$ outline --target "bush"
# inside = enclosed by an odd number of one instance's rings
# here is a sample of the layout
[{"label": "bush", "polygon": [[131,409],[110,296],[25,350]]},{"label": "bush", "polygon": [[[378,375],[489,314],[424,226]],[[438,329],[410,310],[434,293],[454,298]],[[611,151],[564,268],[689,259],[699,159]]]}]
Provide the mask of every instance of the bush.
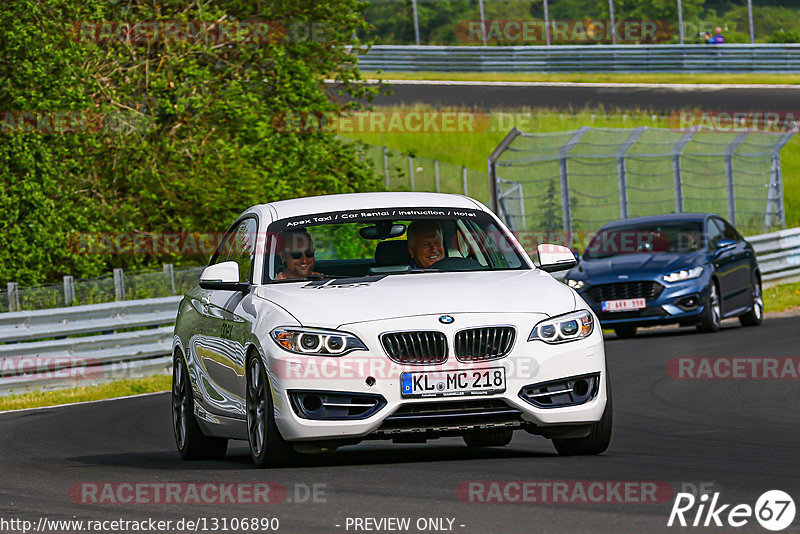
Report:
[{"label": "bush", "polygon": [[[24,285],[59,280],[64,273],[86,278],[108,272],[114,267],[157,267],[163,262],[181,264],[207,260],[206,256],[89,255],[70,248],[70,235],[86,232],[221,232],[249,205],[290,197],[377,189],[379,184],[370,165],[357,158],[355,147],[326,132],[281,132],[275,118],[294,111],[333,112],[358,106],[343,99],[331,101],[321,80],[329,77],[340,82],[344,94],[369,101],[375,90],[361,84],[355,56],[344,45],[359,44],[352,35],[364,26],[360,13],[364,6],[356,0],[293,0],[289,2],[245,2],[229,0],[107,2],[102,0],[18,0],[0,3],[0,61],[0,110],[49,113],[71,111],[92,126],[72,132],[21,132],[14,112],[0,117],[0,146],[0,281],[12,280]],[[266,42],[203,42],[199,39],[171,43],[160,40],[87,39],[72,28],[81,21],[168,21],[272,21],[284,28],[323,28],[323,38],[276,38]]]}]

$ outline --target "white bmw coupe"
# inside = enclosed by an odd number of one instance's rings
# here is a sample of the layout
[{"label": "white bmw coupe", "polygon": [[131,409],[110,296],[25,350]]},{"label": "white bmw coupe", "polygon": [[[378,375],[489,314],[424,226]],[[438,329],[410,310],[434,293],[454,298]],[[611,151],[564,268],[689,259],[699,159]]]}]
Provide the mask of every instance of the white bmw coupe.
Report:
[{"label": "white bmw coupe", "polygon": [[483,204],[464,196],[427,193],[363,193],[286,200],[255,206],[243,212],[226,233],[199,282],[181,301],[174,332],[173,425],[178,451],[183,459],[224,458],[229,439],[247,440],[256,466],[287,465],[298,452],[318,452],[373,439],[415,444],[445,436],[461,436],[469,447],[508,445],[515,429],[550,438],[559,454],[597,454],[606,450],[611,436],[612,407],[602,334],[596,316],[576,292],[547,273],[571,268],[576,263],[569,249],[554,245],[539,245],[539,266],[535,266],[511,232]]}]

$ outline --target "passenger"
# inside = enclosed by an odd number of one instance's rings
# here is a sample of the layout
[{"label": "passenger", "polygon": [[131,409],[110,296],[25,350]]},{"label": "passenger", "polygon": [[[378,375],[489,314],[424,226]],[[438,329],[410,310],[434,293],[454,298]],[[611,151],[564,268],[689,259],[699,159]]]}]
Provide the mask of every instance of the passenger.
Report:
[{"label": "passenger", "polygon": [[443,241],[443,235],[440,226],[436,221],[430,220],[416,220],[409,225],[407,233],[408,243],[408,252],[412,259],[412,268],[428,269],[436,262],[446,257]]},{"label": "passenger", "polygon": [[281,232],[279,240],[279,245],[283,245],[283,249],[278,253],[283,263],[283,270],[276,275],[275,280],[296,279],[302,279],[306,278],[310,275],[319,275],[321,274],[313,271],[315,261],[314,257],[315,251],[312,238],[305,229],[301,230],[292,230]]}]

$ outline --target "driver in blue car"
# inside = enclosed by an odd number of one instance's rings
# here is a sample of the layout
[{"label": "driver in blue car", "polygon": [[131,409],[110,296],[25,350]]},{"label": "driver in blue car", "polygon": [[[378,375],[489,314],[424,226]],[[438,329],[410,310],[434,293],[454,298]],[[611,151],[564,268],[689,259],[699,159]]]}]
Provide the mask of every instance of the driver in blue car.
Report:
[{"label": "driver in blue car", "polygon": [[408,227],[407,233],[408,245],[408,252],[412,259],[412,268],[419,269],[428,269],[436,262],[446,257],[444,248],[442,231],[438,223],[433,220],[422,219],[413,221]]}]

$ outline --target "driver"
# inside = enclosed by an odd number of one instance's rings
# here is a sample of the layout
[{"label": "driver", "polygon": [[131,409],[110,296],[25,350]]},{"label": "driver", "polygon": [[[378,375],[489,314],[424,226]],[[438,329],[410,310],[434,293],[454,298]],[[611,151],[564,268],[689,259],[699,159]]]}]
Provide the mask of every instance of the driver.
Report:
[{"label": "driver", "polygon": [[283,247],[279,254],[284,266],[283,270],[275,276],[275,280],[294,279],[302,279],[306,278],[310,275],[319,275],[320,273],[313,272],[315,251],[312,238],[305,229],[300,230],[292,230],[281,232],[279,242]]},{"label": "driver", "polygon": [[409,225],[407,232],[408,244],[408,252],[412,259],[412,268],[428,269],[436,262],[445,258],[445,254],[442,231],[439,225],[436,221],[423,219],[414,221]]}]

